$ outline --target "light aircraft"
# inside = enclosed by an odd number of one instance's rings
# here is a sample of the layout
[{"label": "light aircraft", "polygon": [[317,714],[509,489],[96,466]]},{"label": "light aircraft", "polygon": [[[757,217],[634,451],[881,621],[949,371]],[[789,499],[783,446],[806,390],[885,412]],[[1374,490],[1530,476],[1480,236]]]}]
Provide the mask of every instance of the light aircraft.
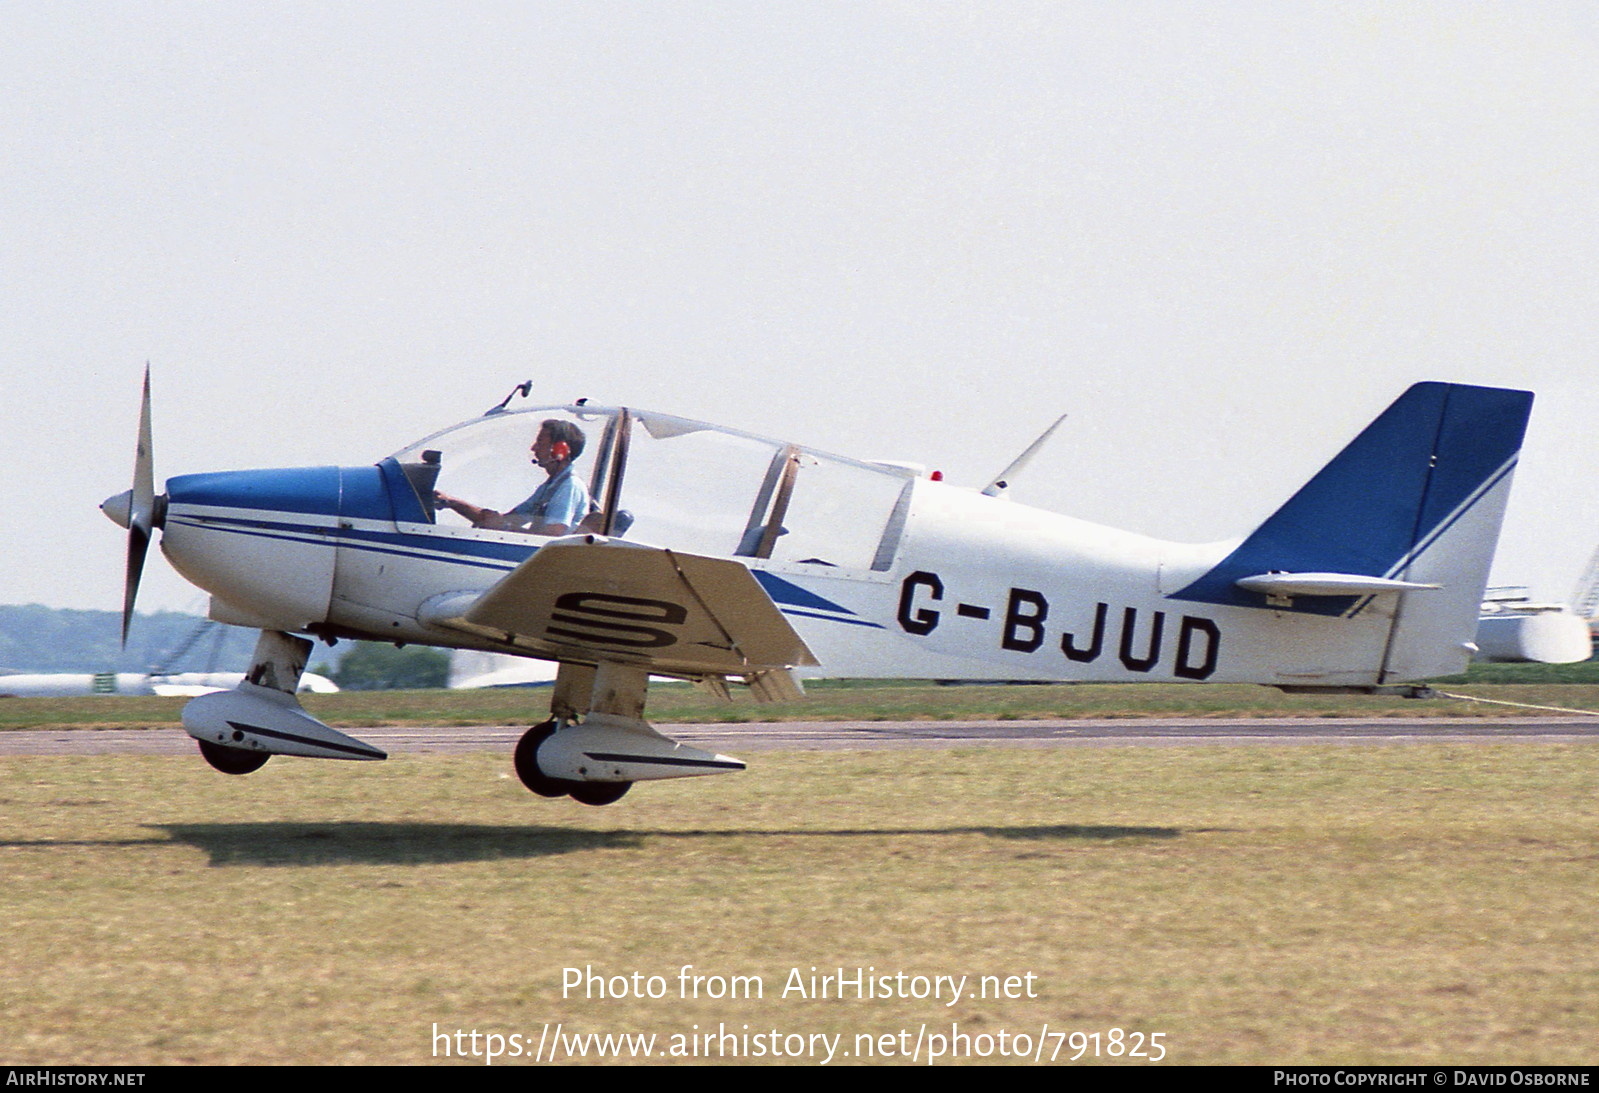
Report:
[{"label": "light aircraft", "polygon": [[[549,715],[517,744],[514,769],[533,792],[597,805],[616,801],[637,781],[741,771],[742,761],[686,746],[661,735],[643,719],[650,675],[692,680],[723,696],[738,681],[762,701],[800,698],[799,676],[1256,683],[1296,690],[1370,691],[1464,670],[1532,398],[1529,392],[1439,383],[1413,385],[1261,525],[1238,540],[1204,546],[1167,542],[1026,507],[1003,497],[1007,479],[1035,448],[982,491],[955,487],[908,466],[865,462],[669,415],[589,404],[512,409],[509,401],[368,466],[186,474],[153,488],[147,371],[133,487],[102,505],[130,533],[124,615],[130,615],[146,550],[155,529],[174,568],[211,595],[211,618],[262,630],[248,678],[233,690],[188,702],[182,720],[211,765],[231,774],[256,770],[271,754],[381,760],[382,751],[314,720],[293,697],[313,638],[358,638],[509,653],[558,662]],[[579,524],[516,530],[517,505],[543,479],[527,458],[528,444],[552,482],[560,464],[594,500]],[[555,458],[546,421],[567,422],[580,436]]]},{"label": "light aircraft", "polygon": [[1475,643],[1479,647],[1474,659],[1485,662],[1569,664],[1589,660],[1594,651],[1589,621],[1562,604],[1533,602],[1523,587],[1490,588],[1481,609]]},{"label": "light aircraft", "polygon": [[[103,695],[129,695],[175,697],[191,697],[235,687],[246,677],[243,672],[214,671],[214,662],[220,654],[227,637],[225,629],[211,620],[200,620],[199,625],[147,672],[120,672],[116,671],[49,673],[0,670],[0,697],[53,697]],[[181,671],[175,670],[209,633],[215,640],[210,664],[204,671]],[[330,679],[311,672],[303,672],[297,688],[300,693],[336,693],[340,688]]]},{"label": "light aircraft", "polygon": [[[246,678],[244,673],[233,672],[131,673],[107,672],[93,673],[0,673],[0,697],[36,697],[85,696],[98,694],[151,695],[170,697],[194,696],[235,687]],[[340,689],[333,681],[317,674],[304,672],[298,684],[298,692],[333,693]]]}]

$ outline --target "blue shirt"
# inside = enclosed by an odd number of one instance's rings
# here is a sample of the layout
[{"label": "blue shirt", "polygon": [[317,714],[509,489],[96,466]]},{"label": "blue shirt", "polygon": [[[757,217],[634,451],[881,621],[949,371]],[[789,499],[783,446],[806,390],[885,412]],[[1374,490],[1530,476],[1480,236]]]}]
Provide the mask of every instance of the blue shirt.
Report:
[{"label": "blue shirt", "polygon": [[575,530],[580,522],[593,511],[594,507],[585,486],[573,476],[569,465],[543,483],[532,495],[509,512],[506,516],[519,518],[512,522],[518,526],[535,529],[552,524],[564,525],[567,531]]}]

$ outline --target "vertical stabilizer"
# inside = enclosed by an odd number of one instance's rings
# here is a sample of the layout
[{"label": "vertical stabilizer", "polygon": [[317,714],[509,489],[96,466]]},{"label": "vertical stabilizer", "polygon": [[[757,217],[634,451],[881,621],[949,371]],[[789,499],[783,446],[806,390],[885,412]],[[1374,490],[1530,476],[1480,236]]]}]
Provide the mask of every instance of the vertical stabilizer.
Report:
[{"label": "vertical stabilizer", "polygon": [[1408,390],[1219,564],[1174,595],[1174,599],[1320,615],[1352,615],[1364,609],[1371,599],[1352,596],[1297,596],[1288,604],[1237,586],[1241,579],[1272,573],[1353,575],[1439,585],[1435,590],[1384,594],[1398,599],[1378,682],[1423,678],[1464,669],[1532,399],[1530,392],[1439,383],[1420,383]]}]

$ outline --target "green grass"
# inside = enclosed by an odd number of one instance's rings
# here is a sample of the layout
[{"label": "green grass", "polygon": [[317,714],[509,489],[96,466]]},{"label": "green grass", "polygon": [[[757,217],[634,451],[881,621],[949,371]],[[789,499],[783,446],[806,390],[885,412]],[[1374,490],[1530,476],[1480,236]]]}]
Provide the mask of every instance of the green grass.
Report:
[{"label": "green grass", "polygon": [[[918,681],[819,681],[808,684],[805,702],[757,705],[741,687],[728,704],[682,684],[652,684],[647,716],[660,723],[806,720],[1045,719],[1148,717],[1343,717],[1518,716],[1535,711],[1445,699],[1418,700],[1392,696],[1334,695],[1286,695],[1272,688],[1250,685],[1114,684],[946,687]],[[351,692],[301,696],[310,713],[335,726],[528,724],[547,717],[549,689]],[[167,728],[179,725],[183,698],[88,696],[78,698],[0,698],[0,730],[39,728]],[[1538,680],[1539,673],[1490,674],[1494,682],[1441,683],[1447,690],[1520,703],[1599,710],[1599,684]],[[1552,668],[1584,666],[1485,666],[1485,668]]]},{"label": "green grass", "polygon": [[1531,684],[1578,684],[1599,685],[1599,659],[1571,664],[1540,664],[1532,663],[1510,664],[1471,664],[1464,675],[1440,679],[1438,683]]},{"label": "green grass", "polygon": [[[744,775],[643,786],[606,810],[534,798],[508,777],[503,755],[401,757],[380,766],[279,760],[245,779],[218,775],[193,758],[117,757],[0,760],[0,961],[0,1054],[9,1063],[429,1062],[433,1027],[536,1037],[546,1022],[582,1032],[686,1033],[694,1027],[842,1034],[932,1031],[1162,1031],[1171,1063],[1591,1063],[1599,1029],[1599,918],[1592,879],[1599,856],[1599,748],[1490,743],[1467,745],[1013,749],[766,755]],[[918,1000],[816,1001],[779,997],[791,968],[1035,977],[1037,998],[965,1000],[950,1008]],[[664,1000],[562,997],[566,967],[662,976],[672,987]],[[703,974],[759,976],[761,1000],[678,999],[676,975],[685,963]]]}]

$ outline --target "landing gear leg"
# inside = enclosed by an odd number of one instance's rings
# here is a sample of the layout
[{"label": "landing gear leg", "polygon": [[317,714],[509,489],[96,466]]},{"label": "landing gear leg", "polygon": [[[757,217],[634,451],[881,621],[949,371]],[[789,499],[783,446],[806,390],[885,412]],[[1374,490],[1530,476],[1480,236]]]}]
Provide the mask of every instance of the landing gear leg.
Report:
[{"label": "landing gear leg", "polygon": [[309,640],[278,631],[262,630],[252,658],[252,664],[246,678],[250,683],[269,688],[291,695],[295,694],[313,646]]}]

